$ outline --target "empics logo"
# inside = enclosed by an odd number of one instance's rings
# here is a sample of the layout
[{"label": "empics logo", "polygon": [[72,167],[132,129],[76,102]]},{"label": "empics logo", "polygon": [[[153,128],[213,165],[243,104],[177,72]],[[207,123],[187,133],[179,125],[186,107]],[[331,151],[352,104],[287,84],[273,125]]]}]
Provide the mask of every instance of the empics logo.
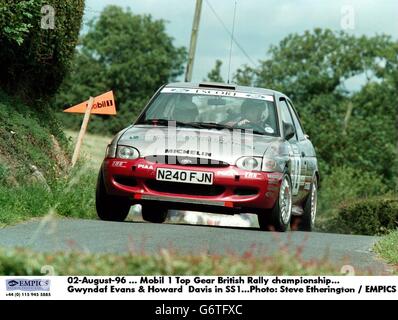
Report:
[{"label": "empics logo", "polygon": [[6,282],[6,290],[9,291],[17,291],[15,290],[24,291],[50,291],[50,280],[44,279],[7,279]]},{"label": "empics logo", "polygon": [[17,285],[18,283],[19,282],[15,280],[11,280],[8,282],[8,286],[13,287]]}]

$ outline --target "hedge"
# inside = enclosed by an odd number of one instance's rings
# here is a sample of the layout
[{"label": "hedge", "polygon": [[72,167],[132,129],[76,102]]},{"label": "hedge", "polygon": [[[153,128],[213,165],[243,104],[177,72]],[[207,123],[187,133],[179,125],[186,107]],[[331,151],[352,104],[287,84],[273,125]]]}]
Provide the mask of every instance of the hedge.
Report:
[{"label": "hedge", "polygon": [[367,235],[379,235],[386,234],[390,231],[396,229],[398,225],[398,197],[392,196],[386,197],[377,197],[358,200],[344,204],[340,207],[337,216],[333,220],[334,231],[343,233]]},{"label": "hedge", "polygon": [[[84,10],[84,0],[24,0],[20,1],[4,0],[0,4],[0,70],[0,86],[7,91],[33,101],[37,98],[51,96],[56,92],[67,71],[77,43]],[[46,15],[40,11],[46,5],[51,5],[55,10],[54,23],[55,29],[47,29],[41,28],[42,19]]]}]

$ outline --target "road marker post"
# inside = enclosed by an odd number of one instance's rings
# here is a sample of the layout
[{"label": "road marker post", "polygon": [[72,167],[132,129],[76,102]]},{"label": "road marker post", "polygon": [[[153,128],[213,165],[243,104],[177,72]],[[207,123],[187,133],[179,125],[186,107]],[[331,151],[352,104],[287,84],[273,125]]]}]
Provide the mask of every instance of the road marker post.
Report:
[{"label": "road marker post", "polygon": [[84,113],[84,116],[72,158],[71,166],[74,167],[79,157],[80,151],[90,118],[90,114],[116,115],[116,110],[114,97],[112,91],[109,91],[96,97],[90,96],[89,100],[76,105],[64,110],[64,112],[69,113]]},{"label": "road marker post", "polygon": [[82,142],[87,129],[87,126],[89,121],[94,99],[95,98],[91,97],[89,99],[88,106],[85,111],[85,112],[81,127],[78,137],[75,147],[72,159],[72,168],[74,167],[77,161],[79,155]]}]

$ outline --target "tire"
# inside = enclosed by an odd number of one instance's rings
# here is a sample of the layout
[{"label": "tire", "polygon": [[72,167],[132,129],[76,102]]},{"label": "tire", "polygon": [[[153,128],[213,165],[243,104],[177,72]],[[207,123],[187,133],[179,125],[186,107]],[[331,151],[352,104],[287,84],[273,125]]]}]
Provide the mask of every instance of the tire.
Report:
[{"label": "tire", "polygon": [[291,179],[288,173],[284,173],[282,180],[281,186],[279,192],[278,198],[274,206],[270,212],[264,212],[258,214],[258,219],[259,225],[261,230],[283,232],[287,230],[289,226],[292,214],[292,186]]},{"label": "tire", "polygon": [[168,213],[168,209],[164,207],[160,206],[156,204],[146,203],[147,204],[142,204],[142,216],[144,220],[153,223],[161,223],[165,222]]},{"label": "tire", "polygon": [[317,198],[318,186],[316,177],[314,177],[311,187],[310,192],[304,204],[303,215],[294,217],[294,222],[292,222],[294,225],[294,229],[298,231],[312,231],[314,227],[317,209]]},{"label": "tire", "polygon": [[120,197],[107,194],[105,187],[102,171],[100,171],[98,177],[96,191],[96,209],[98,217],[102,220],[107,221],[116,221],[121,222],[125,220],[129,212],[131,205],[131,203],[129,199],[125,197]]}]

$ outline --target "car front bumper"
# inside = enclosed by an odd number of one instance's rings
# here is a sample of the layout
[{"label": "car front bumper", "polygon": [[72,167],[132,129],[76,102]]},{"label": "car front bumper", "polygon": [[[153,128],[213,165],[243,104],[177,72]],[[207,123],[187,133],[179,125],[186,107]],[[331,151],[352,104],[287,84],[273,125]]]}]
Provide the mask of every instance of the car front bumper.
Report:
[{"label": "car front bumper", "polygon": [[[161,202],[171,208],[178,209],[228,213],[245,212],[254,212],[264,209],[271,209],[277,200],[283,173],[273,172],[272,173],[243,170],[234,166],[220,167],[213,167],[164,164],[150,162],[142,158],[131,160],[108,158],[103,161],[102,169],[107,193],[114,195],[130,197],[132,203]],[[208,185],[160,181],[156,180],[156,168],[163,168],[209,172],[213,172],[213,185]]]}]

